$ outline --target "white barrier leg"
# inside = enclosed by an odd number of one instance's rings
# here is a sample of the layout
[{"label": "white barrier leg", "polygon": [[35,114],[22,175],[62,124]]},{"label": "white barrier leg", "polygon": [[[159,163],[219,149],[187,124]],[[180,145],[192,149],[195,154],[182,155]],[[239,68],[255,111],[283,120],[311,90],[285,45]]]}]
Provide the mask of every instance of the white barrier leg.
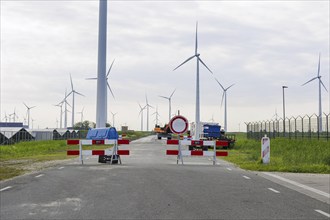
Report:
[{"label": "white barrier leg", "polygon": [[83,160],[82,147],[82,143],[80,140],[79,145],[80,160],[81,164],[83,165]]},{"label": "white barrier leg", "polygon": [[216,163],[216,142],[215,140],[213,144],[214,148],[214,155],[213,158],[214,156],[213,161],[213,165],[217,164]]}]

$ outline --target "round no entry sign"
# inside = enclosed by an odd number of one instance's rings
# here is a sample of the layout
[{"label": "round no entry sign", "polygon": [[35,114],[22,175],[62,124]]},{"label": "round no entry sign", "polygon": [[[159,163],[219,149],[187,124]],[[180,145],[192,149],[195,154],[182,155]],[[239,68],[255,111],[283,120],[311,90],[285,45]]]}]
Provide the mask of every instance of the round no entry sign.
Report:
[{"label": "round no entry sign", "polygon": [[184,117],[179,115],[172,118],[169,124],[169,126],[172,132],[176,134],[181,134],[185,133],[188,129],[188,120]]}]

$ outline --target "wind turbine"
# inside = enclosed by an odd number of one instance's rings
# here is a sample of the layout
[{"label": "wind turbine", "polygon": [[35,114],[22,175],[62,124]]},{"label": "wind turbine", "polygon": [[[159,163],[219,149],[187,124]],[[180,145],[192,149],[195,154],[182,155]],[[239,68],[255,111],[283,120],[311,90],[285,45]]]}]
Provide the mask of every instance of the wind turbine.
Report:
[{"label": "wind turbine", "polygon": [[82,112],[77,112],[77,114],[81,114],[81,125],[83,122],[83,116],[84,106],[81,111]]},{"label": "wind turbine", "polygon": [[164,98],[169,100],[169,122],[171,119],[171,99],[173,95],[176,90],[175,88],[174,90],[170,96],[168,97],[163,96],[159,96],[159,97]]},{"label": "wind turbine", "polygon": [[111,112],[113,119],[112,127],[115,127],[115,116],[117,113],[118,112],[115,113]]},{"label": "wind turbine", "polygon": [[319,129],[318,127],[319,132],[322,132],[322,108],[321,91],[321,85],[323,86],[326,91],[327,91],[327,90],[321,79],[322,76],[320,74],[320,52],[319,54],[318,71],[317,76],[311,79],[305,83],[301,85],[303,86],[316,79],[320,80],[319,81]]},{"label": "wind turbine", "polygon": [[75,102],[74,104],[75,100],[75,94],[77,94],[81,96],[85,96],[84,95],[80,93],[75,90],[74,91],[73,84],[71,74],[70,75],[71,89],[72,89],[66,97],[67,97],[72,94],[72,127],[74,127],[74,113],[75,115],[74,108],[75,108],[74,106]]},{"label": "wind turbine", "polygon": [[149,107],[153,108],[153,106],[149,105],[147,97],[147,94],[146,96],[146,106],[145,106],[147,109],[147,131],[149,131]]},{"label": "wind turbine", "polygon": [[[109,76],[110,73],[115,60],[116,59],[114,59],[110,66],[106,75],[107,86],[114,99],[115,99],[115,97],[111,88],[108,80]],[[97,80],[97,78],[95,77],[93,78],[86,78],[86,80]]]},{"label": "wind turbine", "polygon": [[67,128],[67,112],[69,112],[67,109],[67,105],[69,105],[71,107],[67,101],[67,96],[68,98],[67,91],[65,91],[65,98],[58,104],[62,103],[63,104],[64,102],[64,128]]},{"label": "wind turbine", "polygon": [[[16,113],[16,108],[15,108],[13,113],[11,114],[9,114],[9,120],[10,118],[11,115],[13,117],[13,121],[14,123],[17,117],[18,120],[18,117]],[[9,122],[10,122],[11,121],[9,121]]]},{"label": "wind turbine", "polygon": [[9,117],[8,117],[6,113],[5,112],[5,117],[2,119],[5,120],[6,124],[7,122]]},{"label": "wind turbine", "polygon": [[142,109],[142,107],[138,102],[138,104],[140,108],[139,116],[141,113],[141,131],[143,131],[143,112],[146,107],[145,105]]},{"label": "wind turbine", "polygon": [[37,106],[28,107],[30,106],[27,106],[23,101],[23,103],[26,107],[27,108],[28,122],[28,128],[30,128],[30,110],[35,107]]},{"label": "wind turbine", "polygon": [[225,108],[224,113],[225,111],[224,118],[224,130],[227,131],[227,90],[233,86],[235,84],[233,84],[226,88],[224,88],[220,82],[215,78],[215,79],[219,85],[220,85],[223,90],[223,94],[221,104],[222,107],[223,99],[225,100]]},{"label": "wind turbine", "polygon": [[200,125],[200,104],[199,79],[199,62],[201,62],[213,75],[213,72],[207,67],[205,63],[201,60],[200,55],[197,50],[198,48],[197,29],[198,31],[198,22],[196,22],[196,28],[195,47],[195,53],[194,55],[190,57],[174,69],[175,70],[187,62],[196,57],[197,58],[196,77],[196,111],[195,115],[196,127],[195,139],[199,139],[200,137],[200,132],[201,134],[199,123]]},{"label": "wind turbine", "polygon": [[154,117],[156,117],[155,120],[157,126],[158,124],[158,117],[160,116],[158,112],[158,106],[156,106],[156,112],[155,112],[151,115],[155,115],[153,114],[157,115]]},{"label": "wind turbine", "polygon": [[53,106],[61,107],[60,108],[60,128],[62,128],[62,120],[63,110],[62,109],[64,101],[63,101],[58,104]]}]

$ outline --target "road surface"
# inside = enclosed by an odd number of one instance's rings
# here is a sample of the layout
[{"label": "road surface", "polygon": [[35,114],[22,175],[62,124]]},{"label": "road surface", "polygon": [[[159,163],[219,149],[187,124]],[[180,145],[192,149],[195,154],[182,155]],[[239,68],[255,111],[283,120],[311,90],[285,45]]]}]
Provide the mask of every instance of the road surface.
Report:
[{"label": "road surface", "polygon": [[176,156],[165,156],[165,149],[175,149],[175,146],[167,146],[164,140],[156,140],[155,135],[132,142],[129,146],[121,146],[121,149],[130,149],[130,156],[122,156],[123,165],[98,164],[96,156],[85,158],[84,165],[80,165],[78,159],[40,172],[15,178],[11,180],[2,182],[0,186],[0,220],[11,219],[330,219],[329,203],[311,197],[277,183],[256,173],[242,170],[222,160],[218,160],[215,166],[209,158],[202,157],[184,158],[184,165],[176,165]]}]

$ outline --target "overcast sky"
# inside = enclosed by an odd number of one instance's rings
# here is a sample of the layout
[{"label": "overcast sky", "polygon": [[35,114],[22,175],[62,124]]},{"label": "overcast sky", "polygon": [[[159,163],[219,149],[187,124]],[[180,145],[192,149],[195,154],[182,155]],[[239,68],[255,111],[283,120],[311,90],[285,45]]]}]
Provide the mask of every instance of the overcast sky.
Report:
[{"label": "overcast sky", "polygon": [[[317,75],[318,56],[321,52],[321,78],[329,91],[329,77],[329,1],[308,1],[108,1],[107,69],[115,58],[116,59],[109,78],[109,82],[114,93],[115,99],[108,95],[108,121],[112,122],[111,110],[115,114],[115,126],[126,125],[131,129],[140,130],[139,103],[144,106],[146,93],[151,106],[158,107],[160,123],[164,125],[168,120],[168,101],[158,96],[169,96],[176,89],[172,99],[172,115],[178,110],[192,122],[195,118],[196,59],[191,61],[174,71],[175,67],[194,54],[196,20],[199,25],[198,29],[199,53],[206,65],[213,71],[213,75],[202,66],[200,68],[201,121],[214,121],[224,125],[224,106],[221,107],[222,90],[213,78],[216,77],[226,87],[235,83],[227,92],[228,102],[228,131],[245,131],[244,122],[248,122],[272,119],[277,109],[278,116],[282,116],[282,84],[290,87],[285,90],[286,108],[286,117],[318,113],[318,84],[316,80],[304,86],[300,86]],[[84,78],[97,76],[98,14],[99,1],[13,1],[1,0],[1,92],[0,106],[1,120],[15,110],[21,122],[26,116],[26,109],[23,102],[30,106],[38,106],[31,110],[34,128],[56,127],[60,117],[60,108],[53,106],[64,99],[65,90],[70,91],[70,75],[71,73],[75,90],[86,96],[75,96],[75,122],[81,121],[79,113],[84,107],[84,120],[96,121],[96,81],[89,81]],[[323,112],[329,113],[329,93],[322,89]],[[154,127],[155,109],[150,109],[149,131]],[[146,112],[144,112],[144,128],[146,128]],[[68,124],[71,125],[71,113],[68,117]],[[67,100],[72,103],[71,97]]]}]

